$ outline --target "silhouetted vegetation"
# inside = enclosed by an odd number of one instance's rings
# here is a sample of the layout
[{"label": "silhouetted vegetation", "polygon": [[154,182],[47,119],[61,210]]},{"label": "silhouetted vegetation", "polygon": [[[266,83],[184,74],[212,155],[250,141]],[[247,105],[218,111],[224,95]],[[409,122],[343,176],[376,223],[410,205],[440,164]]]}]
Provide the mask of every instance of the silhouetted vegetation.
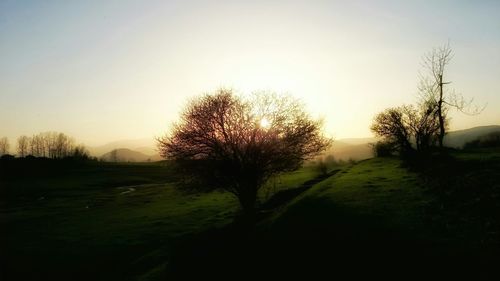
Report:
[{"label": "silhouetted vegetation", "polygon": [[321,135],[321,122],[311,119],[299,102],[291,97],[265,93],[257,94],[248,100],[237,96],[230,90],[222,89],[213,94],[207,94],[192,101],[182,114],[180,122],[175,125],[171,134],[158,140],[161,155],[174,161],[190,186],[201,190],[222,189],[231,193],[238,198],[244,214],[252,214],[255,210],[258,192],[271,177],[279,173],[296,170],[301,167],[304,161],[317,155],[329,145],[330,141]]},{"label": "silhouetted vegetation", "polygon": [[[88,151],[83,144],[76,145],[74,139],[62,133],[52,132],[47,132],[34,135],[30,137],[24,135],[17,138],[17,157],[23,158],[27,157],[32,158],[69,159],[78,160],[87,160],[91,158]],[[8,153],[9,146],[8,139],[5,137],[0,140],[0,156]]]},{"label": "silhouetted vegetation", "polygon": [[52,159],[70,157],[88,157],[88,153],[83,145],[76,146],[73,139],[62,133],[52,132],[47,132],[45,133],[40,133],[31,137],[21,136],[18,140],[18,148],[19,156],[23,158],[27,154],[37,157],[47,157]]},{"label": "silhouetted vegetation", "polygon": [[453,90],[449,91],[444,90],[444,86],[452,82],[446,81],[444,77],[447,66],[453,57],[452,50],[449,43],[438,48],[435,48],[423,57],[423,65],[425,70],[425,74],[421,75],[418,88],[422,99],[422,103],[426,104],[431,111],[436,116],[439,125],[438,140],[439,147],[443,149],[443,142],[447,129],[447,122],[446,118],[449,107],[459,110],[468,114],[479,114],[483,109],[473,105],[472,100],[466,101],[462,95],[458,94]]},{"label": "silhouetted vegetation", "polygon": [[8,141],[8,138],[4,137],[0,138],[0,156],[2,156],[8,154],[9,152],[10,145]]},{"label": "silhouetted vegetation", "polygon": [[436,142],[439,125],[431,107],[425,105],[417,109],[413,106],[409,105],[405,105],[400,107],[386,109],[384,112],[378,114],[375,118],[371,127],[372,132],[376,135],[383,138],[383,142],[386,148],[392,147],[392,149],[398,150],[401,155],[405,155],[410,154],[415,151],[423,151],[427,150]]},{"label": "silhouetted vegetation", "polygon": [[417,152],[427,151],[437,144],[443,150],[443,142],[448,126],[448,121],[446,115],[450,106],[468,114],[478,114],[483,110],[477,107],[472,107],[472,100],[466,102],[463,97],[452,91],[444,91],[443,86],[452,82],[443,82],[446,67],[452,59],[452,50],[448,44],[442,47],[435,49],[423,57],[423,63],[428,75],[421,75],[418,88],[420,95],[420,100],[416,107],[412,105],[405,105],[398,107],[389,108],[375,116],[371,128],[372,132],[376,135],[383,138],[385,143],[389,144],[397,149],[401,155],[407,156]]},{"label": "silhouetted vegetation", "polygon": [[394,143],[386,141],[379,141],[371,145],[372,146],[375,157],[387,157],[391,156],[396,152],[396,148],[394,144]]},{"label": "silhouetted vegetation", "polygon": [[321,176],[327,175],[332,169],[342,165],[346,162],[342,160],[338,160],[332,155],[328,155],[323,157],[318,157],[313,161],[310,163],[314,168],[315,171]]},{"label": "silhouetted vegetation", "polygon": [[500,132],[493,132],[474,140],[469,142],[465,144],[464,149],[481,148],[500,147]]}]

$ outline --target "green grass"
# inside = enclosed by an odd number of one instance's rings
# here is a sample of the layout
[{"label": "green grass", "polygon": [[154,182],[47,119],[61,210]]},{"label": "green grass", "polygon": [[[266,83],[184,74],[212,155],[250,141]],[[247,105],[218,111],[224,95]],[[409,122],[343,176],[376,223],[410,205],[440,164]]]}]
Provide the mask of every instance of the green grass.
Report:
[{"label": "green grass", "polygon": [[[0,220],[2,248],[0,254],[1,262],[17,279],[80,280],[159,280],[165,277],[179,243],[188,243],[193,236],[203,245],[207,244],[209,255],[203,262],[214,262],[216,266],[227,262],[218,258],[236,259],[233,251],[258,253],[258,266],[262,268],[281,262],[284,270],[297,267],[331,266],[328,260],[318,259],[322,254],[329,255],[332,263],[363,265],[356,253],[369,251],[371,259],[378,260],[380,252],[402,254],[421,251],[435,253],[441,259],[440,251],[447,254],[449,249],[466,250],[481,243],[486,247],[493,245],[480,235],[494,230],[496,216],[481,214],[485,210],[490,214],[498,205],[492,196],[498,193],[498,151],[478,151],[452,152],[457,161],[446,160],[460,169],[461,177],[451,180],[450,184],[470,182],[461,188],[459,195],[447,196],[448,192],[437,192],[431,181],[404,166],[398,158],[375,158],[339,167],[339,172],[309,189],[261,221],[252,232],[250,241],[236,238],[234,244],[223,244],[229,234],[224,234],[224,229],[233,219],[239,207],[237,200],[228,193],[187,194],[176,189],[175,176],[165,163],[131,164],[94,164],[56,169],[45,169],[43,173],[32,171],[20,178],[16,173],[0,179]],[[272,179],[258,196],[263,202],[276,192],[298,187],[318,175],[314,167],[310,166]],[[213,252],[212,244],[216,245],[217,258],[210,258]],[[475,183],[487,185],[486,189],[476,188]],[[221,241],[213,241],[213,236],[220,235]],[[476,208],[479,215],[468,214]],[[190,263],[187,270],[192,271]]]},{"label": "green grass", "polygon": [[[2,264],[7,264],[20,280],[39,279],[39,274],[46,274],[45,279],[75,279],[96,278],[94,272],[99,272],[99,280],[127,280],[142,276],[154,276],[154,272],[169,260],[171,248],[183,237],[229,224],[233,219],[239,207],[237,200],[228,193],[214,192],[202,194],[189,194],[178,190],[170,168],[162,163],[132,164],[91,163],[87,165],[72,167],[49,167],[41,171],[29,171],[26,176],[8,176],[1,179],[0,219],[2,244]],[[297,186],[315,175],[311,168],[304,169],[277,177],[271,188],[260,193],[262,201],[276,191]]]},{"label": "green grass", "polygon": [[313,166],[307,166],[295,171],[284,174],[278,175],[271,179],[269,181],[259,192],[259,199],[262,201],[269,199],[272,195],[279,191],[282,191],[299,187],[303,183],[313,178],[318,175],[318,173]]},{"label": "green grass", "polygon": [[[500,163],[490,154],[479,156],[477,151],[471,159],[469,151],[457,159],[457,165],[468,164],[466,171],[460,169],[456,179],[447,182],[449,190],[463,189],[459,195],[447,195],[450,191],[443,192],[433,185],[433,179],[424,179],[422,175],[408,170],[398,158],[373,158],[345,168],[340,172],[315,186],[297,198],[285,208],[260,225],[262,232],[274,238],[296,240],[310,239],[319,235],[339,238],[338,243],[357,243],[344,237],[355,236],[361,239],[377,243],[387,240],[383,236],[388,236],[392,239],[451,248],[457,247],[465,250],[476,247],[484,247],[487,239],[482,236],[498,233],[492,229],[496,224],[494,197],[498,192],[498,173],[493,171]],[[460,186],[466,180],[470,182],[465,188]],[[488,190],[483,185],[489,186]],[[448,174],[443,176],[452,177]]]},{"label": "green grass", "polygon": [[500,148],[475,148],[471,149],[468,149],[460,151],[453,151],[451,154],[458,159],[463,160],[488,160],[486,161],[492,160],[500,162]]},{"label": "green grass", "polygon": [[395,158],[376,158],[363,161],[358,164],[345,168],[337,174],[318,184],[293,202],[284,210],[263,224],[265,228],[270,228],[273,235],[295,239],[300,239],[316,235],[318,228],[325,230],[336,231],[346,223],[350,227],[363,227],[376,229],[387,228],[409,233],[416,229],[425,232],[422,223],[422,215],[428,202],[416,174],[412,173],[401,167],[401,161]]}]

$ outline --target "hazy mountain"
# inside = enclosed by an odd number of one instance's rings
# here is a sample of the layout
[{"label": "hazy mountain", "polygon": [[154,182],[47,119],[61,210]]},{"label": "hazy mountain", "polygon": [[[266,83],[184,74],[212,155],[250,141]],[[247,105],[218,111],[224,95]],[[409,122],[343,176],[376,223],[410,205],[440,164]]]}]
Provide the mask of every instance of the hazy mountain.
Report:
[{"label": "hazy mountain", "polygon": [[120,162],[137,162],[158,161],[163,159],[158,155],[147,155],[143,153],[125,148],[119,148],[121,149],[116,149],[104,154],[99,158],[105,161]]},{"label": "hazy mountain", "polygon": [[372,147],[368,144],[375,142],[375,138],[364,138],[362,139],[342,139],[334,141],[332,147],[323,155],[332,155],[338,160],[350,160],[348,159],[360,160],[369,158],[373,157]]},{"label": "hazy mountain", "polygon": [[448,147],[458,148],[462,148],[466,143],[477,139],[490,133],[500,131],[500,125],[492,125],[488,126],[483,126],[475,127],[463,130],[452,131],[447,134],[444,139],[444,145]]},{"label": "hazy mountain", "polygon": [[148,146],[143,146],[145,147],[140,147],[132,148],[132,150],[140,152],[147,155],[159,155],[155,145],[154,147]]},{"label": "hazy mountain", "polygon": [[371,137],[369,138],[347,138],[336,140],[335,139],[334,144],[338,142],[343,144],[354,145],[358,145],[362,144],[373,143],[377,141],[377,138]]},{"label": "hazy mountain", "polygon": [[346,161],[351,159],[356,160],[361,160],[371,158],[373,157],[373,152],[370,144],[376,142],[376,138],[347,138],[345,139],[334,140],[333,145],[326,151],[321,155],[324,157],[329,155],[333,155],[335,159],[340,160],[344,160]]},{"label": "hazy mountain", "polygon": [[[147,139],[124,140],[112,142],[101,146],[88,148],[92,156],[100,156],[105,158],[110,156],[111,151],[118,149],[117,156],[124,161],[132,161],[139,162],[148,160],[155,161],[162,160],[157,151],[154,138],[145,138]],[[335,140],[332,147],[322,155],[332,155],[337,159],[350,160],[348,159],[360,160],[374,157],[370,143],[374,143],[378,140],[373,138],[348,138]],[[500,131],[500,125],[485,126],[475,127],[463,130],[449,132],[445,137],[444,142],[445,146],[457,148],[462,148],[465,143],[469,142],[492,132]]]},{"label": "hazy mountain", "polygon": [[[375,138],[347,138],[334,141],[332,148],[327,151],[324,155],[332,155],[337,159],[347,160],[351,158],[355,160],[360,160],[374,157],[370,143],[374,143],[378,140]],[[489,126],[483,126],[475,127],[463,130],[451,131],[445,136],[444,143],[445,146],[456,148],[462,148],[466,143],[477,139],[493,132],[500,132],[500,125],[491,125]]]},{"label": "hazy mountain", "polygon": [[142,138],[144,139],[124,140],[116,141],[105,144],[101,146],[87,147],[91,155],[98,157],[115,149],[125,148],[138,151],[148,155],[158,154],[154,149],[156,148],[155,140],[152,138]]}]

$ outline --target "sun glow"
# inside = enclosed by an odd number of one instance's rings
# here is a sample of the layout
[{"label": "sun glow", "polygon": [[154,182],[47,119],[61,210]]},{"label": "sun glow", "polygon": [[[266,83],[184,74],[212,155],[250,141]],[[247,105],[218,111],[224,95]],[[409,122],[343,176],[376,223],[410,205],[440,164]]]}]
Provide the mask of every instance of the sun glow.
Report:
[{"label": "sun glow", "polygon": [[260,121],[260,127],[266,129],[268,129],[269,128],[271,124],[268,119],[264,118],[263,117]]}]

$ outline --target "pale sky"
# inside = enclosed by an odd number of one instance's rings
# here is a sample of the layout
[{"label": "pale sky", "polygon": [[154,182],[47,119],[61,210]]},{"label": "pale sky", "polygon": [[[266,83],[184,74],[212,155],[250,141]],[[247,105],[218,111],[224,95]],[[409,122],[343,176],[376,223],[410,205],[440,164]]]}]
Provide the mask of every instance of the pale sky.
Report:
[{"label": "pale sky", "polygon": [[500,124],[500,1],[210,1],[0,1],[0,135],[9,137],[12,147],[18,135],[49,131],[61,131],[88,145],[97,145],[116,140],[154,137],[165,133],[189,98],[222,87],[230,87],[243,94],[258,90],[285,92],[302,99],[315,117],[324,117],[326,133],[337,138],[371,136],[369,128],[374,115],[385,108],[416,102],[416,88],[422,55],[436,46],[442,45],[449,40],[455,56],[448,68],[447,78],[455,89],[466,97],[474,97],[478,104],[489,104],[479,116],[468,116],[451,112],[451,129],[462,129],[480,125]]}]

